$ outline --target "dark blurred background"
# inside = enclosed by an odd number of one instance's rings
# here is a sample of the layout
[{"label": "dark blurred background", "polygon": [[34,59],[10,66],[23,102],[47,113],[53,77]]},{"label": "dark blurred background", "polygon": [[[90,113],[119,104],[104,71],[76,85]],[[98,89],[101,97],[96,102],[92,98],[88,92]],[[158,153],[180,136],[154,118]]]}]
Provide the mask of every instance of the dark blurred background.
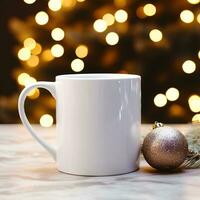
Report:
[{"label": "dark blurred background", "polygon": [[[53,81],[56,75],[74,73],[134,73],[142,76],[142,122],[151,123],[156,120],[168,123],[185,123],[193,121],[200,121],[200,70],[199,66],[200,52],[200,0],[175,0],[171,1],[165,0],[156,1],[130,0],[96,0],[92,1],[86,0],[11,0],[1,0],[0,5],[1,9],[0,20],[0,81],[0,123],[20,123],[17,111],[17,99],[20,92],[26,85],[40,80]],[[31,122],[39,123],[43,126],[50,126],[55,118],[55,100],[45,91],[36,89],[30,93],[26,103],[27,114]]]}]

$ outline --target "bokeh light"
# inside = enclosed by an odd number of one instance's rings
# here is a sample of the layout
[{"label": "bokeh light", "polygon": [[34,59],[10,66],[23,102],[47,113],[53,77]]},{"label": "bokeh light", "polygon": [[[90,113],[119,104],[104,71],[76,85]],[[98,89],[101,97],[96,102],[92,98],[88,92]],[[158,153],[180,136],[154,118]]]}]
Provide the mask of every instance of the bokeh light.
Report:
[{"label": "bokeh light", "polygon": [[75,72],[79,72],[83,70],[84,68],[84,62],[80,59],[76,58],[78,59],[74,59],[71,63],[71,69]]},{"label": "bokeh light", "polygon": [[53,60],[54,58],[54,56],[52,54],[50,49],[47,49],[43,51],[41,57],[43,60],[47,62]]},{"label": "bokeh light", "polygon": [[24,40],[24,47],[25,47],[31,50],[35,48],[36,44],[36,41],[32,38],[28,38]]},{"label": "bokeh light", "polygon": [[25,61],[29,59],[31,55],[31,53],[29,49],[24,47],[25,48],[21,48],[18,52],[18,58],[23,61]]},{"label": "bokeh light", "polygon": [[149,35],[150,39],[154,42],[158,42],[162,40],[162,32],[161,31],[157,29],[154,29],[150,31]]},{"label": "bokeh light", "polygon": [[115,20],[120,23],[124,23],[123,22],[127,21],[128,17],[128,13],[124,10],[120,9],[121,10],[116,11],[114,17],[115,15]]},{"label": "bokeh light", "polygon": [[196,69],[196,64],[191,60],[187,60],[183,63],[182,68],[185,73],[189,74],[193,73]]},{"label": "bokeh light", "polygon": [[33,55],[37,55],[41,53],[42,49],[42,46],[38,43],[37,42],[35,48],[31,50],[31,52]]},{"label": "bokeh light", "polygon": [[197,21],[200,25],[200,12],[197,16]]},{"label": "bokeh light", "polygon": [[200,114],[195,114],[192,118],[192,122],[195,122],[200,123]]},{"label": "bokeh light", "polygon": [[[37,82],[37,80],[29,75],[30,74],[25,73],[21,73],[21,75],[20,73],[17,79],[18,83],[23,86],[27,86],[33,83]],[[39,90],[38,92],[36,87],[35,89],[33,89],[29,92],[27,96],[33,99],[38,97],[39,95]]]},{"label": "bokeh light", "polygon": [[154,97],[154,104],[158,107],[164,107],[167,103],[167,99],[165,95],[160,93],[158,94]]},{"label": "bokeh light", "polygon": [[24,0],[25,3],[29,4],[33,4],[36,0]]},{"label": "bokeh light", "polygon": [[47,13],[43,11],[41,11],[37,13],[35,17],[35,20],[38,25],[44,25],[48,23],[49,19],[49,17]]},{"label": "bokeh light", "polygon": [[40,119],[40,125],[43,127],[51,127],[53,124],[53,117],[49,114],[45,114],[41,116]]},{"label": "bokeh light", "polygon": [[188,10],[183,10],[185,11],[182,11],[180,15],[180,19],[185,23],[189,23],[193,22],[194,18],[194,15],[192,11]]},{"label": "bokeh light", "polygon": [[195,95],[190,96],[188,100],[189,108],[190,106],[191,111],[196,113],[199,112],[200,112],[200,96],[199,96],[195,94]]},{"label": "bokeh light", "polygon": [[30,76],[28,77],[24,80],[24,86],[27,86],[33,83],[37,82],[38,81],[34,78]]},{"label": "bokeh light", "polygon": [[35,99],[39,97],[40,93],[39,89],[37,88],[33,89],[31,92],[30,91],[28,95],[29,99]]},{"label": "bokeh light", "polygon": [[[200,13],[199,6],[200,0],[186,0],[181,4],[152,1],[134,2],[126,0],[115,0],[112,2],[102,2],[91,6],[89,1],[81,0],[47,0],[46,3],[35,0],[21,0],[24,7],[21,11],[28,9],[22,17],[15,13],[8,13],[11,17],[7,25],[9,28],[7,35],[2,34],[5,39],[11,36],[16,38],[7,44],[14,50],[7,53],[12,54],[14,53],[18,60],[16,61],[12,59],[8,62],[3,62],[2,68],[11,68],[8,74],[10,79],[14,78],[18,87],[13,89],[9,86],[9,95],[1,94],[9,100],[15,92],[15,89],[21,90],[25,86],[40,79],[51,79],[49,71],[59,74],[65,73],[87,73],[91,72],[91,65],[94,72],[134,73],[142,74],[149,73],[149,76],[157,74],[157,78],[152,81],[153,86],[163,85],[155,91],[147,91],[148,87],[143,88],[149,95],[143,103],[147,109],[143,110],[143,114],[147,123],[151,121],[154,114],[166,121],[170,123],[185,123],[198,113],[194,113],[190,110],[191,104],[193,110],[198,110],[193,103],[189,103],[189,97],[194,93],[198,96],[200,96],[198,89],[195,85],[198,81],[200,51],[198,37],[198,25],[200,25]],[[49,112],[53,116],[48,107],[41,109],[36,101],[34,108],[27,112],[31,121],[39,121],[41,115]],[[29,93],[29,97],[33,99],[38,97],[42,90],[36,89]],[[170,65],[177,69],[174,72],[175,81],[167,69]],[[42,103],[50,99],[44,94],[41,98]],[[11,120],[16,118],[14,107],[11,114]],[[159,113],[158,107],[164,107],[162,113]],[[1,59],[8,59],[13,57],[6,56]],[[190,98],[190,102],[195,102],[194,99]],[[99,63],[95,65],[98,57]],[[147,103],[152,103],[151,108]],[[152,56],[157,59],[151,60]],[[59,67],[64,64],[65,68]],[[151,70],[147,67],[153,66]],[[145,79],[144,84],[149,81]],[[192,87],[187,86],[188,82]],[[152,115],[147,114],[152,111]],[[189,45],[189,41],[193,42]],[[183,110],[179,112],[176,110]]]},{"label": "bokeh light", "polygon": [[200,3],[200,0],[186,0],[191,4],[196,4]]},{"label": "bokeh light", "polygon": [[62,6],[65,8],[69,9],[73,8],[76,4],[76,0],[63,0],[62,2]]},{"label": "bokeh light", "polygon": [[119,42],[119,37],[117,33],[113,32],[111,32],[106,35],[106,40],[107,44],[112,45],[110,46],[115,45]]},{"label": "bokeh light", "polygon": [[63,39],[65,35],[64,31],[60,28],[54,28],[51,33],[52,38],[56,41],[59,41]]},{"label": "bokeh light", "polygon": [[143,10],[144,14],[148,16],[152,16],[156,14],[156,7],[152,4],[146,4],[143,8]]},{"label": "bokeh light", "polygon": [[48,5],[49,9],[53,11],[57,11],[61,9],[62,5],[62,1],[60,0],[49,0]]},{"label": "bokeh light", "polygon": [[107,28],[107,24],[106,23],[103,19],[99,19],[95,21],[93,25],[94,30],[98,32],[104,32]]},{"label": "bokeh light", "polygon": [[31,67],[36,67],[39,63],[39,57],[35,55],[31,55],[31,56],[27,61],[27,65]]},{"label": "bokeh light", "polygon": [[77,57],[82,58],[86,57],[88,54],[88,47],[85,45],[80,45],[76,48],[75,52],[77,56]]},{"label": "bokeh light", "polygon": [[61,57],[64,53],[64,47],[63,46],[59,44],[56,44],[52,46],[51,51],[52,55],[55,57]]},{"label": "bokeh light", "polygon": [[102,19],[106,22],[107,26],[109,26],[113,25],[115,21],[115,17],[111,14],[110,13],[106,13],[103,17]]},{"label": "bokeh light", "polygon": [[169,88],[166,92],[166,96],[169,101],[174,101],[178,99],[179,97],[179,93],[178,89],[177,89],[173,87]]},{"label": "bokeh light", "polygon": [[116,7],[123,7],[127,5],[127,0],[114,0],[114,3]]},{"label": "bokeh light", "polygon": [[37,92],[37,88],[33,89],[26,95],[30,98],[33,99],[36,97],[34,96],[40,96],[36,94]]},{"label": "bokeh light", "polygon": [[173,103],[173,104],[170,105],[168,111],[168,112],[170,115],[170,117],[180,118],[181,117],[184,115],[185,115],[185,110],[181,105]]},{"label": "bokeh light", "polygon": [[24,86],[26,82],[27,79],[30,78],[30,75],[26,73],[21,73],[20,75],[19,73],[17,80],[20,85]]}]

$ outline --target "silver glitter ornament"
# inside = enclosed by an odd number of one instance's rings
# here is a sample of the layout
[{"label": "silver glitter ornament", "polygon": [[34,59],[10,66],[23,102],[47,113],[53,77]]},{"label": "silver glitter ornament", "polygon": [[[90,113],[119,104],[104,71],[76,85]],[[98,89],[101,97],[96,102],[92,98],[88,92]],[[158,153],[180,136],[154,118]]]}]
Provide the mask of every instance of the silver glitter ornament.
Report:
[{"label": "silver glitter ornament", "polygon": [[144,139],[143,145],[142,146],[142,150],[144,157],[149,164],[150,165],[154,168],[161,170],[170,170],[174,169],[178,167],[183,163],[187,156],[188,152],[188,146],[187,141],[184,135],[179,131],[173,128],[166,126],[165,126],[161,123],[155,122],[154,128]]}]

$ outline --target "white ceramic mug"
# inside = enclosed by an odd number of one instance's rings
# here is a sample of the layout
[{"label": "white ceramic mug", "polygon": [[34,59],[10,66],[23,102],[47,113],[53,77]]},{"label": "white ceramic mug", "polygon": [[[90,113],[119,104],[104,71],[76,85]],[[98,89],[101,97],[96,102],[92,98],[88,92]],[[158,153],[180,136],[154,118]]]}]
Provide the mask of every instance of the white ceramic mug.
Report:
[{"label": "white ceramic mug", "polygon": [[[24,125],[32,135],[53,157],[56,161],[58,170],[67,173],[79,175],[99,176],[106,175],[114,175],[128,173],[137,170],[139,166],[140,136],[141,114],[141,78],[137,75],[113,74],[77,74],[75,75],[63,75],[57,76],[55,82],[37,82],[25,88],[20,95],[18,103],[19,115]],[[24,103],[27,95],[33,88],[45,88],[51,93],[56,100],[56,129],[58,138],[57,151],[48,144],[34,131],[27,118],[24,109]]]}]

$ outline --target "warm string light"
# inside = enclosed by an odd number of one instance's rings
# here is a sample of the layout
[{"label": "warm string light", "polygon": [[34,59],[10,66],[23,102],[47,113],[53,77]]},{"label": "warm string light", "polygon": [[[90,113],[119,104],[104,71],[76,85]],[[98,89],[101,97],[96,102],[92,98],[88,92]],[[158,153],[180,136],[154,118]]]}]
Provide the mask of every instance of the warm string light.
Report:
[{"label": "warm string light", "polygon": [[35,40],[32,38],[26,38],[23,43],[24,43],[24,47],[19,50],[18,53],[18,58],[23,61],[26,61],[27,65],[31,67],[36,67],[39,63],[39,57],[36,55],[40,54],[42,49],[41,50],[41,45],[37,44]]},{"label": "warm string light", "polygon": [[156,6],[152,4],[149,3],[143,6],[138,7],[136,11],[136,15],[140,18],[142,19],[147,17],[151,17],[155,15],[156,13]]},{"label": "warm string light", "polygon": [[31,53],[34,55],[39,55],[42,51],[42,46],[38,43],[37,42],[35,48],[31,50]]},{"label": "warm string light", "polygon": [[[19,84],[23,86],[27,86],[33,83],[37,82],[37,80],[29,75],[30,74],[25,73],[21,73],[20,75],[19,73],[17,80]],[[33,99],[38,97],[39,95],[39,91],[38,89],[34,89],[32,90],[28,93],[28,97],[32,98]]]},{"label": "warm string light", "polygon": [[154,98],[154,104],[158,107],[164,107],[167,103],[167,99],[165,95],[161,93],[157,94]]},{"label": "warm string light", "polygon": [[200,96],[199,96],[195,94],[195,95],[190,96],[188,100],[189,108],[190,106],[191,111],[196,113],[199,112],[200,112]]},{"label": "warm string light", "polygon": [[31,56],[31,53],[29,49],[24,47],[22,48],[18,51],[18,58],[23,61],[27,61]]},{"label": "warm string light", "polygon": [[85,45],[80,45],[76,48],[75,52],[77,56],[77,57],[81,58],[85,58],[88,54],[88,47]]},{"label": "warm string light", "polygon": [[189,74],[193,73],[196,69],[196,64],[191,60],[187,60],[182,64],[182,68],[185,73]]},{"label": "warm string light", "polygon": [[35,99],[39,97],[40,93],[39,89],[35,88],[37,89],[33,89],[31,92],[30,91],[28,95],[29,99]]},{"label": "warm string light", "polygon": [[115,20],[120,23],[124,23],[128,18],[128,14],[125,10],[121,9],[115,12],[114,17],[111,13],[107,13],[103,15],[102,19],[98,19],[94,22],[93,27],[95,31],[100,32],[100,33],[105,31],[106,30],[108,26],[110,26],[114,24]]},{"label": "warm string light", "polygon": [[49,114],[45,114],[41,116],[40,119],[40,125],[43,127],[51,127],[53,124],[53,117]]},{"label": "warm string light", "polygon": [[18,77],[18,83],[23,86],[26,86],[32,83],[35,83],[37,80],[29,75],[30,74],[25,73],[21,73]]},{"label": "warm string light", "polygon": [[194,15],[192,11],[188,10],[183,10],[180,14],[180,19],[185,23],[192,23],[194,19]]},{"label": "warm string light", "polygon": [[107,28],[107,24],[106,23],[103,19],[99,19],[95,21],[93,25],[94,30],[98,32],[104,32]]},{"label": "warm string light", "polygon": [[49,0],[48,5],[49,9],[53,11],[59,11],[61,9],[62,5],[62,1],[60,0]]},{"label": "warm string light", "polygon": [[25,85],[23,86],[27,86],[33,83],[37,82],[38,81],[34,78],[30,76],[29,76],[24,82]]},{"label": "warm string light", "polygon": [[143,11],[146,16],[152,16],[156,14],[156,7],[152,4],[147,4],[143,7]]},{"label": "warm string light", "polygon": [[43,60],[47,62],[53,60],[54,58],[54,56],[52,54],[51,49],[47,49],[43,51],[41,57]]},{"label": "warm string light", "polygon": [[36,46],[36,41],[32,38],[28,38],[24,40],[24,47],[29,49],[30,50],[34,49]]},{"label": "warm string light", "polygon": [[59,44],[56,44],[51,47],[51,52],[54,57],[61,57],[64,53],[64,47],[63,46]]},{"label": "warm string light", "polygon": [[115,6],[120,7],[125,7],[127,4],[127,0],[114,0],[114,2]]},{"label": "warm string light", "polygon": [[149,35],[150,39],[154,42],[158,42],[162,40],[162,32],[161,31],[157,29],[154,29],[150,31]]},{"label": "warm string light", "polygon": [[196,18],[198,23],[200,24],[200,12],[197,16],[197,18]]},{"label": "warm string light", "polygon": [[28,95],[28,98],[33,99],[35,99],[39,97],[39,93],[40,94],[38,89],[36,88],[37,89],[33,89],[28,93],[27,97]]},{"label": "warm string light", "polygon": [[172,87],[170,88],[166,91],[166,96],[169,101],[176,101],[179,97],[179,93],[178,89]]},{"label": "warm string light", "polygon": [[56,41],[60,41],[64,38],[65,34],[63,30],[64,29],[58,28],[54,28],[51,33],[52,38]]},{"label": "warm string light", "polygon": [[36,90],[38,89],[32,89],[28,94],[27,96],[30,98],[32,98],[33,96],[33,99],[36,93],[37,93]]},{"label": "warm string light", "polygon": [[176,101],[179,97],[179,93],[178,89],[177,89],[173,87],[172,87],[168,89],[165,94],[160,93],[155,96],[154,99],[154,104],[158,107],[163,107],[167,104],[167,100],[172,101]]},{"label": "warm string light", "polygon": [[200,114],[195,114],[192,118],[192,122],[195,122],[200,123]]},{"label": "warm string light", "polygon": [[106,40],[107,44],[111,45],[111,46],[115,45],[119,42],[119,38],[118,34],[114,32],[111,32],[106,35]]},{"label": "warm string light", "polygon": [[21,73],[20,76],[19,74],[17,80],[20,85],[24,86],[27,79],[30,78],[29,74],[25,73]]},{"label": "warm string light", "polygon": [[83,70],[84,68],[84,64],[83,60],[76,58],[78,59],[74,59],[71,63],[71,69],[75,72],[79,72]]},{"label": "warm string light", "polygon": [[116,11],[114,17],[115,15],[115,20],[120,23],[122,23],[126,21],[127,21],[128,17],[128,13],[124,10],[121,9]]},{"label": "warm string light", "polygon": [[44,25],[48,23],[49,19],[49,17],[47,13],[43,11],[41,11],[37,13],[35,17],[35,20],[38,25]]},{"label": "warm string light", "polygon": [[67,9],[71,9],[72,8],[76,5],[77,1],[75,0],[62,0],[62,7]]},{"label": "warm string light", "polygon": [[187,0],[188,2],[188,3],[192,4],[196,4],[200,3],[200,0]]},{"label": "warm string light", "polygon": [[31,55],[31,58],[30,56],[29,60],[26,61],[28,66],[32,67],[36,67],[39,63],[39,57],[35,55]]},{"label": "warm string light", "polygon": [[183,107],[178,104],[173,103],[172,106],[171,104],[168,110],[168,112],[171,116],[175,117],[179,117],[184,115],[185,113],[184,109],[183,108]]},{"label": "warm string light", "polygon": [[36,0],[24,0],[24,2],[28,4],[32,4],[35,3]]},{"label": "warm string light", "polygon": [[106,13],[103,17],[102,19],[106,22],[107,26],[109,26],[113,25],[115,21],[115,17],[111,14],[110,13]]},{"label": "warm string light", "polygon": [[198,53],[198,57],[200,60],[200,49]]}]

